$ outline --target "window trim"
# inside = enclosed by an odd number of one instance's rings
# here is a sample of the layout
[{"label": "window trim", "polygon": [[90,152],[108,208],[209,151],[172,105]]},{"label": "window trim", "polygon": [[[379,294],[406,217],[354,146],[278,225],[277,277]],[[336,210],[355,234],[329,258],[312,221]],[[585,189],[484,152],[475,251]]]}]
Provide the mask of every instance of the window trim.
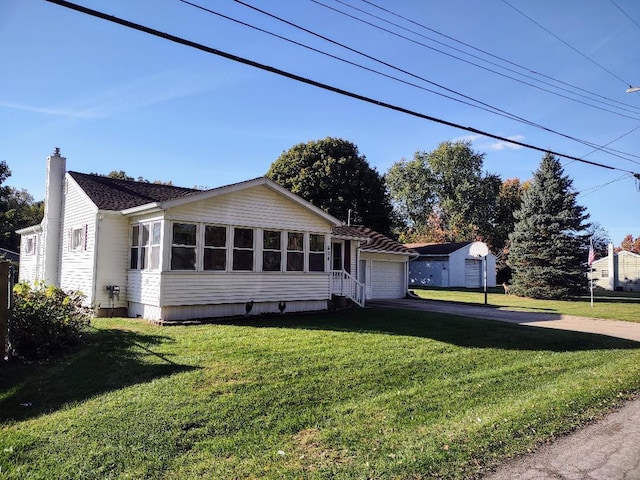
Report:
[{"label": "window trim", "polygon": [[[171,224],[171,237],[169,265],[171,271],[187,272],[194,271],[199,271],[198,268],[199,257],[198,252],[199,248],[199,244],[198,240],[201,222],[177,221],[173,221]],[[193,268],[174,268],[174,248],[189,249],[193,250],[194,259],[193,264]],[[176,225],[191,225],[195,227],[194,238],[194,244],[178,243],[175,242],[175,232],[174,230]]]},{"label": "window trim", "polygon": [[[200,271],[209,273],[214,272],[227,272],[229,263],[228,259],[229,235],[229,226],[216,224],[203,223],[202,244],[202,253],[201,257],[202,261],[202,269]],[[220,269],[214,269],[216,268],[209,269],[205,268],[205,254],[207,250],[223,251],[224,255],[224,268]],[[207,245],[207,228],[219,228],[224,230],[224,246]]]},{"label": "window trim", "polygon": [[[257,229],[255,228],[249,227],[233,226],[233,238],[231,246],[230,244],[232,262],[230,266],[230,271],[237,272],[256,272],[256,239],[259,235],[256,235]],[[251,269],[244,269],[236,268],[236,252],[240,253],[245,252],[251,252]],[[250,231],[252,235],[251,243],[251,247],[236,246],[236,235],[238,230]],[[241,261],[239,257],[237,261]]]},{"label": "window trim", "polygon": [[86,224],[79,227],[71,227],[69,230],[69,239],[68,250],[72,252],[86,251],[87,247],[87,237],[88,225]]}]

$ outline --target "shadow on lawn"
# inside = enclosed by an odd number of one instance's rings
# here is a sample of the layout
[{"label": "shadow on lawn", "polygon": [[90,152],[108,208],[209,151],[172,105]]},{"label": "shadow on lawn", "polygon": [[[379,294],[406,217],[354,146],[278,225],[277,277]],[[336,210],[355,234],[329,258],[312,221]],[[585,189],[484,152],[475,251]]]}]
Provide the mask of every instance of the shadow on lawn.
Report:
[{"label": "shadow on lawn", "polygon": [[293,315],[254,317],[216,322],[220,324],[269,328],[288,328],[369,333],[380,333],[427,338],[463,347],[562,352],[575,351],[617,349],[640,349],[640,342],[596,334],[525,326],[489,320],[465,317],[441,313],[409,310],[370,308],[372,309],[351,309],[331,314],[311,315]]},{"label": "shadow on lawn", "polygon": [[23,420],[56,410],[69,403],[79,402],[106,392],[149,381],[156,378],[190,370],[195,367],[179,365],[152,350],[153,346],[171,341],[171,337],[144,334],[128,331],[110,329],[96,331],[89,334],[85,345],[81,346],[79,350],[66,356],[58,357],[47,363],[22,364],[18,363],[0,366],[0,421],[13,420]]}]

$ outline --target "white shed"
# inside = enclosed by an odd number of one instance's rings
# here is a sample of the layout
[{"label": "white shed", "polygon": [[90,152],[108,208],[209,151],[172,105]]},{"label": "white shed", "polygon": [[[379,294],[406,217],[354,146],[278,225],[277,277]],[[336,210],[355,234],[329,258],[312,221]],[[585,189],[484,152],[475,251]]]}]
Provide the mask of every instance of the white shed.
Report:
[{"label": "white shed", "polygon": [[460,243],[430,244],[409,244],[405,246],[417,252],[419,256],[409,263],[409,286],[416,287],[454,287],[477,288],[482,287],[484,283],[483,278],[484,264],[486,260],[487,287],[496,287],[496,257],[491,252],[485,257],[477,257],[473,252],[479,245],[486,247],[483,242],[462,242]]}]

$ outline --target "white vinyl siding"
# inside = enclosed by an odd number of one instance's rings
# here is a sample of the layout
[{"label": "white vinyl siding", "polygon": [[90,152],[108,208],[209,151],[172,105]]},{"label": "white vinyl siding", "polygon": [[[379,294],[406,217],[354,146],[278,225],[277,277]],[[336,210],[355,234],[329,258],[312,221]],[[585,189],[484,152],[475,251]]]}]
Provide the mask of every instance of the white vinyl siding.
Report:
[{"label": "white vinyl siding", "polygon": [[254,188],[231,193],[206,200],[195,202],[170,209],[167,213],[167,218],[177,221],[210,223],[211,224],[240,226],[250,228],[263,228],[275,230],[329,232],[331,228],[327,221],[296,203],[262,185]]},{"label": "white vinyl siding", "polygon": [[94,273],[97,212],[97,208],[73,180],[67,177],[63,208],[63,219],[61,231],[62,243],[60,263],[60,274],[59,285],[64,290],[78,290],[86,295],[86,305],[94,304]]},{"label": "white vinyl siding", "polygon": [[118,213],[112,212],[98,212],[97,242],[96,281],[94,303],[96,307],[107,308],[109,304],[109,293],[106,289],[107,285],[116,285],[120,287],[119,299],[112,306],[119,308],[127,307],[127,272],[129,265],[129,246],[126,240],[130,233],[130,228],[129,220]]},{"label": "white vinyl siding", "polygon": [[165,272],[162,277],[163,287],[162,306],[179,305],[189,305],[255,302],[272,302],[303,300],[326,300],[330,298],[329,289],[329,276],[325,274],[296,272],[284,273],[276,277],[258,272],[228,272],[224,274],[180,272]]},{"label": "white vinyl siding", "polygon": [[[26,234],[21,236],[21,240],[19,272],[19,281],[24,282],[33,283],[42,279],[42,262],[43,258],[42,233],[37,233],[35,234]],[[30,239],[34,250],[34,254],[25,254],[28,247],[26,242]]]}]

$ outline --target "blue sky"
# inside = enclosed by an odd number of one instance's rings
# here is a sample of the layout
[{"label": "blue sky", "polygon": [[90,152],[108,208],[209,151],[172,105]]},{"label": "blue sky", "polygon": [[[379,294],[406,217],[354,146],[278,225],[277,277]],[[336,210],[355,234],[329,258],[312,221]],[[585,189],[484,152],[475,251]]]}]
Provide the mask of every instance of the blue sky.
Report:
[{"label": "blue sky", "polygon": [[[640,94],[625,94],[628,84],[640,85],[640,3],[633,0],[484,0],[370,0],[251,0],[246,2],[388,64],[387,66],[285,24],[232,0],[193,0],[199,5],[422,87],[416,88],[319,54],[198,9],[177,0],[77,0],[79,4],[327,84],[442,119],[559,152],[611,166],[614,171],[563,159],[566,173],[573,179],[579,202],[607,230],[617,246],[626,233],[640,236],[640,193],[630,172],[640,173],[640,127],[640,108]],[[351,140],[381,174],[401,158],[411,158],[416,151],[431,151],[443,140],[471,139],[475,150],[486,154],[484,168],[504,178],[530,179],[544,154],[367,104],[82,14],[41,0],[4,0],[0,5],[0,159],[8,163],[13,173],[7,184],[26,189],[38,200],[44,197],[45,158],[59,146],[71,171],[107,173],[113,169],[182,186],[214,187],[264,175],[273,161],[294,144],[331,136]],[[523,123],[427,92],[425,88],[462,99],[434,83],[529,121]],[[602,146],[627,133],[609,147],[625,153],[619,158],[565,137],[571,136]],[[411,41],[354,20],[326,7],[338,9],[407,37]],[[484,66],[485,70],[437,52],[434,48]],[[542,88],[597,106],[601,109],[546,92]],[[365,14],[363,10],[400,25],[395,26]],[[503,77],[509,75],[536,87]]]}]

